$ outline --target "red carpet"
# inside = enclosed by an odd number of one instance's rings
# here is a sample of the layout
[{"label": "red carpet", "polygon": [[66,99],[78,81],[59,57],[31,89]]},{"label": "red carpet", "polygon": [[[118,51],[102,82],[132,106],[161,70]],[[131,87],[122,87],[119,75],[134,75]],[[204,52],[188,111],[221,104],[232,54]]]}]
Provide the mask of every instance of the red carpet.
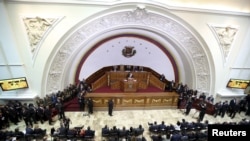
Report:
[{"label": "red carpet", "polygon": [[[73,98],[73,99],[69,101],[64,103],[65,111],[79,111],[80,109],[77,97]],[[122,91],[120,90],[113,90],[108,87],[104,87],[100,88],[94,91],[93,93],[108,93],[106,92],[111,93],[122,93]],[[162,92],[162,90],[158,88],[151,86],[150,86],[146,89],[140,89],[137,91],[138,93],[141,92]]]},{"label": "red carpet", "polygon": [[73,99],[69,101],[64,103],[65,111],[79,111],[80,109],[78,101],[78,98],[76,97],[74,98]]}]

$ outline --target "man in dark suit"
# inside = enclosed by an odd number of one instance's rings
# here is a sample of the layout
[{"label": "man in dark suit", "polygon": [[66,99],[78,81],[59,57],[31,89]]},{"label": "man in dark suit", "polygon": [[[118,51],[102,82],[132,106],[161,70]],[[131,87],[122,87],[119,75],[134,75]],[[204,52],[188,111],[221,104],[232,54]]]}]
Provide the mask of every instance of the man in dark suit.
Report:
[{"label": "man in dark suit", "polygon": [[67,133],[67,129],[63,126],[61,126],[58,130],[58,134],[61,135],[66,135]]},{"label": "man in dark suit", "polygon": [[86,131],[85,132],[85,136],[94,136],[94,130],[91,130],[90,126],[88,126]]},{"label": "man in dark suit", "polygon": [[86,91],[81,91],[83,92],[80,92],[78,96],[78,100],[81,112],[82,111],[86,110],[85,109],[85,96],[84,98],[85,94]]},{"label": "man in dark suit", "polygon": [[42,104],[40,104],[37,109],[37,114],[38,118],[43,125],[44,119],[44,108]]},{"label": "man in dark suit", "polygon": [[159,128],[159,126],[156,121],[152,124],[150,124],[149,131],[152,132],[157,133]]},{"label": "man in dark suit", "polygon": [[202,121],[204,117],[206,112],[207,106],[204,100],[200,103],[200,105],[201,109],[199,114],[199,118],[198,121]]},{"label": "man in dark suit", "polygon": [[52,125],[52,112],[50,108],[48,107],[50,106],[46,106],[44,113],[44,114],[46,118],[47,121],[48,119],[49,125]]},{"label": "man in dark suit", "polygon": [[128,131],[124,125],[121,130],[120,128],[118,131],[118,134],[119,138],[127,138],[127,137],[129,134],[129,129]]},{"label": "man in dark suit", "polygon": [[234,98],[230,100],[229,105],[229,110],[228,110],[230,118],[233,114],[235,109],[236,103],[236,98]]},{"label": "man in dark suit", "polygon": [[222,106],[222,102],[220,101],[218,102],[214,105],[214,117],[218,117],[216,116],[219,115],[220,110]]},{"label": "man in dark suit", "polygon": [[112,115],[114,103],[112,99],[111,98],[108,102],[108,113],[111,117]]},{"label": "man in dark suit", "polygon": [[30,114],[28,108],[22,108],[22,112],[23,118],[25,122],[26,126],[30,126],[28,125],[33,126],[33,124],[30,117],[32,116]]},{"label": "man in dark suit", "polygon": [[109,135],[109,129],[107,125],[105,125],[102,129],[102,134]]},{"label": "man in dark suit", "polygon": [[193,104],[193,102],[190,96],[188,100],[189,101],[187,101],[185,114],[188,115],[189,115],[190,112]]},{"label": "man in dark suit", "polygon": [[46,131],[46,129],[44,129],[38,128],[40,127],[36,124],[34,128],[34,132],[32,133],[36,134],[45,135]]},{"label": "man in dark suit", "polygon": [[175,83],[173,79],[170,83],[169,81],[169,87],[168,85],[169,88],[169,92],[170,90],[172,92],[175,88]]},{"label": "man in dark suit", "polygon": [[183,92],[184,86],[181,81],[177,86],[176,88],[176,92],[179,93]]},{"label": "man in dark suit", "polygon": [[219,115],[223,118],[225,114],[228,110],[229,105],[228,102],[229,101],[224,101],[222,104],[221,108],[220,109]]},{"label": "man in dark suit", "polygon": [[173,141],[180,141],[182,136],[179,132],[174,132],[171,137],[170,140]]},{"label": "man in dark suit", "polygon": [[139,125],[139,127],[134,129],[135,133],[135,136],[138,136],[143,134],[144,130],[145,129],[141,126],[143,125]]},{"label": "man in dark suit", "polygon": [[34,131],[30,125],[27,126],[25,131],[27,131],[24,133],[30,135],[34,133]]},{"label": "man in dark suit", "polygon": [[59,114],[59,119],[64,119],[65,117],[64,105],[63,104],[61,100],[58,100],[57,104],[56,102],[56,108]]},{"label": "man in dark suit", "polygon": [[77,131],[74,129],[69,129],[67,133],[68,136],[73,137],[77,135]]},{"label": "man in dark suit", "polygon": [[89,114],[93,114],[93,101],[90,97],[87,102],[88,110]]},{"label": "man in dark suit", "polygon": [[248,115],[249,117],[250,113],[250,95],[249,93],[246,97],[247,105],[247,109],[245,115]]},{"label": "man in dark suit", "polygon": [[36,125],[38,120],[37,113],[37,109],[33,104],[29,104],[28,108],[30,115],[31,120],[32,120]]}]

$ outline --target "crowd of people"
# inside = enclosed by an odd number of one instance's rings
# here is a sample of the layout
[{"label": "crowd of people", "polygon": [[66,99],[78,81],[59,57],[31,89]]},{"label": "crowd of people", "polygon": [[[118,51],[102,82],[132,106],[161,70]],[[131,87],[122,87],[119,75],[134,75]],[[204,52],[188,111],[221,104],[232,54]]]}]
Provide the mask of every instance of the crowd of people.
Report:
[{"label": "crowd of people", "polygon": [[152,123],[148,123],[149,125],[149,130],[151,134],[151,137],[152,141],[207,141],[208,139],[208,126],[212,124],[217,125],[244,125],[248,126],[250,125],[250,121],[245,119],[243,119],[239,122],[224,122],[220,123],[220,122],[213,123],[209,123],[209,122],[207,119],[205,122],[201,122],[197,121],[198,122],[190,121],[192,122],[187,121],[184,119],[180,120],[182,121],[177,121],[176,123],[172,123],[168,125],[167,126],[163,120],[159,125],[156,120]]},{"label": "crowd of people", "polygon": [[[62,91],[53,92],[52,94],[48,94],[43,98],[37,97],[34,101],[33,103],[22,103],[21,101],[15,100],[9,100],[6,104],[1,106],[0,109],[0,130],[5,129],[11,126],[11,124],[18,125],[19,122],[24,121],[24,122],[26,126],[25,134],[32,134],[37,133],[32,131],[37,130],[35,125],[40,124],[38,123],[44,124],[47,120],[49,125],[53,125],[53,117],[58,114],[58,119],[64,121],[62,122],[68,123],[66,122],[71,120],[65,116],[65,109],[64,103],[69,101],[76,97],[80,92],[86,91],[91,92],[91,89],[87,83],[82,83],[82,81],[78,82],[80,83],[74,85],[70,84]],[[1,132],[1,137],[5,138],[9,137],[9,132],[14,132],[12,131],[3,131],[5,132]],[[92,111],[90,108],[89,113],[93,113],[93,107],[94,106],[88,106],[92,107]],[[69,126],[69,124],[66,125]],[[13,135],[15,134],[10,134]]]},{"label": "crowd of people", "polygon": [[[245,112],[245,116],[250,116],[250,95],[246,95],[246,96],[240,99],[236,99],[235,97],[230,100],[220,101],[215,102],[213,96],[211,95],[206,95],[204,92],[198,93],[198,90],[194,90],[188,87],[186,84],[184,86],[181,82],[177,84],[172,80],[173,81],[167,81],[166,84],[166,91],[174,91],[178,93],[179,95],[177,106],[180,109],[185,109],[185,115],[189,115],[190,111],[192,108],[196,108],[200,111],[198,119],[200,121],[202,121],[207,111],[208,104],[212,106],[212,110],[210,114],[213,114],[215,118],[219,115],[223,118],[225,114],[227,114],[233,119],[237,113]],[[198,109],[197,106],[193,104],[198,100],[199,101],[198,106]],[[164,75],[161,75],[160,80],[164,81]]]},{"label": "crowd of people", "polygon": [[106,125],[102,128],[102,129],[101,133],[103,138],[106,138],[107,141],[118,141],[123,139],[127,141],[145,141],[147,140],[143,137],[144,129],[141,124],[137,127],[133,127],[131,126],[128,130],[124,125],[121,129],[114,126],[110,128]]},{"label": "crowd of people", "polygon": [[[80,109],[80,111],[85,111],[85,107],[88,107],[88,113],[93,115],[93,100],[90,98],[86,99],[85,97],[86,93],[92,92],[91,88],[84,79],[75,85],[71,84],[62,91],[58,91],[47,95],[43,98],[36,97],[35,103],[22,103],[17,100],[11,100],[0,108],[0,130],[8,127],[12,124],[18,125],[19,122],[23,120],[26,126],[25,133],[19,131],[18,128],[13,131],[1,131],[0,136],[7,139],[11,136],[35,135],[38,134],[45,135],[47,130],[45,130],[33,125],[44,124],[47,120],[49,125],[53,125],[53,116],[57,114],[60,121],[60,127],[51,131],[52,135],[57,139],[60,138],[60,135],[68,137],[84,137],[88,136],[93,137],[96,132],[89,127],[85,130],[84,127],[78,128],[70,128],[71,119],[65,116],[64,103],[71,100],[76,97],[77,97]],[[200,129],[204,129],[205,125],[201,125],[202,122],[206,113],[208,103],[212,104],[214,108],[213,115],[215,117],[219,116],[224,117],[226,113],[233,119],[237,113],[245,112],[245,115],[250,115],[250,94],[239,100],[234,98],[229,101],[223,101],[214,102],[214,98],[210,95],[208,96],[204,93],[198,94],[197,90],[190,89],[188,86],[181,83],[177,84],[173,81],[167,83],[166,87],[166,91],[176,91],[179,95],[177,108],[185,108],[185,115],[189,115],[190,111],[193,107],[195,100],[199,99],[200,101],[198,106],[200,110],[197,123],[189,123],[187,127],[183,128],[183,123],[187,121],[178,122],[176,125],[171,124],[168,126],[163,123],[159,124],[155,123],[149,123],[149,131],[153,133],[152,138],[153,141],[157,141],[163,133],[169,138],[173,138],[176,136],[191,136],[190,134],[204,134],[206,130],[197,130],[188,134],[179,131],[184,131],[191,130],[191,125],[196,127],[199,123]],[[102,135],[111,135],[115,131],[117,135],[116,137],[124,137],[128,138],[137,135],[141,135],[144,130],[140,125],[138,128],[122,129],[116,129],[116,127],[103,131],[109,127],[102,128]],[[113,99],[110,99],[107,104],[109,117],[113,115],[113,111],[114,103]],[[163,74],[160,78],[163,82],[165,78]],[[249,124],[249,122],[244,121],[244,124]],[[115,140],[117,138],[111,138]]]},{"label": "crowd of people", "polygon": [[26,126],[33,126],[33,124],[37,124],[39,121],[42,125],[46,120],[51,126],[52,124],[52,117],[56,114],[58,113],[60,119],[61,119],[65,117],[64,110],[64,102],[68,101],[72,99],[76,96],[78,91],[76,86],[72,84],[63,91],[59,91],[50,95],[46,95],[43,99],[38,97],[36,98],[34,103],[23,103],[17,100],[10,100],[4,105],[0,108],[0,129],[2,129],[10,126],[10,123],[16,124],[17,126],[20,121],[24,120]]}]

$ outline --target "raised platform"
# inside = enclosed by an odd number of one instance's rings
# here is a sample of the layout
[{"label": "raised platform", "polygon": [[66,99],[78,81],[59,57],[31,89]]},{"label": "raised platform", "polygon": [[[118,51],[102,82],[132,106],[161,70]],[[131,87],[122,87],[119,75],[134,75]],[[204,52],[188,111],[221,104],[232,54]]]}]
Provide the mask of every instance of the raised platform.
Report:
[{"label": "raised platform", "polygon": [[177,107],[178,95],[177,93],[173,92],[156,92],[158,93],[152,92],[147,92],[125,93],[121,92],[105,93],[96,93],[92,92],[94,93],[88,93],[86,96],[86,98],[92,98],[94,105],[95,108],[100,108],[107,107],[107,104],[108,100],[113,99],[115,104],[114,104],[116,108],[143,108],[162,107],[175,108]]}]

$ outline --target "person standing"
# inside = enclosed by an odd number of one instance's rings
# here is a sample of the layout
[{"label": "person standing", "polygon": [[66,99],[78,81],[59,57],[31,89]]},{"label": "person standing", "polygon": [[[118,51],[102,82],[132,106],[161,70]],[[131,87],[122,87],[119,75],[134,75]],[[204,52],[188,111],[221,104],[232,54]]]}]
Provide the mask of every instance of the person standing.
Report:
[{"label": "person standing", "polygon": [[245,113],[246,116],[249,116],[250,114],[250,95],[249,93],[246,97],[247,105],[247,109]]},{"label": "person standing", "polygon": [[173,79],[170,83],[169,81],[169,91],[172,92],[175,88],[175,83]]},{"label": "person standing", "polygon": [[38,104],[37,113],[38,118],[43,125],[44,122],[44,107],[41,103],[39,106]]},{"label": "person standing", "polygon": [[224,101],[222,104],[221,108],[220,109],[219,115],[223,118],[225,114],[228,110],[229,105],[228,102],[229,101]]},{"label": "person standing", "polygon": [[31,126],[32,128],[33,124],[30,117],[31,117],[28,109],[24,107],[23,109],[22,107],[22,112],[23,118],[25,122],[26,127],[27,126]]},{"label": "person standing", "polygon": [[130,71],[127,75],[127,79],[132,79],[133,77],[133,73],[131,72]]},{"label": "person standing", "polygon": [[216,119],[217,116],[217,114],[218,116],[222,106],[222,102],[220,101],[218,102],[214,105],[214,115],[213,115]]},{"label": "person standing", "polygon": [[189,101],[187,101],[185,114],[188,115],[189,115],[190,112],[193,104],[193,102],[190,96],[188,100]]},{"label": "person standing", "polygon": [[38,120],[37,115],[37,106],[36,108],[33,104],[29,104],[28,108],[32,122],[33,121],[36,125]]},{"label": "person standing", "polygon": [[114,103],[112,99],[111,98],[108,102],[108,112],[109,116],[114,116],[112,115]]},{"label": "person standing", "polygon": [[200,105],[201,109],[199,115],[198,121],[201,122],[203,119],[205,115],[207,106],[206,105],[205,101],[203,100]]},{"label": "person standing", "polygon": [[83,91],[79,93],[78,100],[80,108],[81,111],[85,111],[85,99],[84,95],[85,95],[84,91]]},{"label": "person standing", "polygon": [[89,114],[93,114],[93,100],[90,98],[89,98],[87,103],[88,107],[88,110]]},{"label": "person standing", "polygon": [[50,107],[48,106],[46,106],[44,113],[46,120],[48,120],[50,126],[51,124],[52,126],[52,111]]},{"label": "person standing", "polygon": [[65,117],[64,105],[63,104],[60,99],[59,101],[58,99],[57,105],[56,103],[56,108],[59,114],[59,119],[64,119]]},{"label": "person standing", "polygon": [[178,100],[177,105],[178,109],[182,109],[183,98],[183,96],[184,98],[183,93],[180,93],[178,97]]},{"label": "person standing", "polygon": [[70,118],[69,117],[65,117],[63,120],[64,127],[68,130],[70,129],[70,124],[72,124],[72,122]]},{"label": "person standing", "polygon": [[237,109],[236,105],[237,106],[236,102],[236,98],[234,98],[230,100],[229,104],[229,108],[228,113],[229,111],[229,117],[234,118],[234,117],[236,113]]}]

